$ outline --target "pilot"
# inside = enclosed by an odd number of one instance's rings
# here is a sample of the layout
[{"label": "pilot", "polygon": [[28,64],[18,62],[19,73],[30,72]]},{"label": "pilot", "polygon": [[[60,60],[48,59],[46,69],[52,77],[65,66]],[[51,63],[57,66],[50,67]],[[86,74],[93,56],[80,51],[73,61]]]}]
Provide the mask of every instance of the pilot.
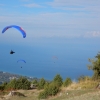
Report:
[{"label": "pilot", "polygon": [[11,54],[15,53],[15,52],[11,50],[10,53]]}]

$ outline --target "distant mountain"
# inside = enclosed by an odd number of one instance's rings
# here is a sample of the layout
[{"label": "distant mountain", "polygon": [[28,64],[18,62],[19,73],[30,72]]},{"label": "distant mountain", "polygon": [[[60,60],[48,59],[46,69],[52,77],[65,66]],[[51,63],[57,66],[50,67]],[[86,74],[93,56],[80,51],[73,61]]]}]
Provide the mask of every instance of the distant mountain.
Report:
[{"label": "distant mountain", "polygon": [[31,77],[23,76],[15,74],[13,74],[6,72],[0,71],[0,84],[5,83],[3,82],[8,82],[12,79],[17,79],[21,77],[26,77],[29,81],[38,80],[40,79],[33,77],[35,78]]}]

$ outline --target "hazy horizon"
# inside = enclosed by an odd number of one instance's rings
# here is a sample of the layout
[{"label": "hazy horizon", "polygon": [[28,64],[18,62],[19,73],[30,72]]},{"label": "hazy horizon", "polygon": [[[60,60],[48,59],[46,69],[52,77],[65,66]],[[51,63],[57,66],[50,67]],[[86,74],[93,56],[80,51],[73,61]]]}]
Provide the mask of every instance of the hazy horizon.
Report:
[{"label": "hazy horizon", "polygon": [[[10,0],[11,1],[5,0],[1,0],[0,3],[0,28],[1,32],[0,37],[0,70],[17,74],[20,74],[32,77],[31,76],[39,78],[43,77],[47,79],[52,79],[56,74],[60,74],[64,79],[67,77],[72,77],[70,78],[75,79],[81,75],[87,75],[91,76],[93,72],[88,70],[87,65],[89,64],[88,59],[91,58],[95,58],[95,57],[100,50],[100,27],[99,29],[100,23],[100,2],[99,0],[95,1],[93,0],[89,1],[85,0],[79,1],[81,0],[47,0],[16,0],[18,1]],[[17,29],[13,28],[8,29],[3,35],[2,31],[4,27],[8,26],[10,25],[17,25],[23,28],[23,29],[26,33],[26,38],[23,38],[22,34]],[[15,62],[19,59],[23,59],[26,60],[26,64],[23,64]],[[11,55],[9,53],[11,49],[15,51],[15,54]],[[23,66],[23,68],[19,67]]]}]

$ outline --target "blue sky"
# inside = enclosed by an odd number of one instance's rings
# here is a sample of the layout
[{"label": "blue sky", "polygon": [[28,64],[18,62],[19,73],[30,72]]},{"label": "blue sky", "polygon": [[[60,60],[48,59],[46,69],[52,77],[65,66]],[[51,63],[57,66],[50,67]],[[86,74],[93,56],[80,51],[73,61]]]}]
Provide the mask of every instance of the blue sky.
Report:
[{"label": "blue sky", "polygon": [[[88,58],[93,57],[97,54],[100,49],[99,45],[100,39],[100,0],[70,0],[9,0],[1,0],[0,3],[0,28],[1,32],[2,30],[5,26],[14,24],[20,26],[26,31],[27,35],[25,39],[23,39],[19,31],[16,30],[12,28],[12,29],[7,30],[4,34],[0,34],[0,44],[4,46],[2,46],[3,51],[5,51],[4,49],[8,47],[10,51],[10,47],[16,51],[16,49],[20,47],[22,49],[18,51],[27,51],[22,56],[27,59],[28,54],[29,55],[34,55],[38,54],[37,58],[37,60],[40,54],[42,56],[40,57],[43,61],[47,60],[47,59],[51,61],[52,56],[57,56],[58,58],[57,62],[59,63],[55,65],[59,67],[59,68],[56,67],[53,75],[59,72],[60,74],[60,71],[55,71],[58,69],[60,70],[61,68],[64,69],[59,65],[67,65],[68,64],[69,67],[75,69],[76,67],[74,66],[78,66],[77,63],[80,66],[84,66],[83,70],[85,70],[83,74],[85,74],[86,69],[86,65],[88,62]],[[76,65],[71,67],[71,61],[75,60]],[[31,54],[27,53],[28,49],[32,52]],[[29,59],[36,59],[32,56],[30,56],[31,58]],[[11,71],[6,69],[6,70],[2,68],[2,70],[9,71]],[[79,62],[74,59],[76,59],[81,60]],[[47,55],[44,58],[43,55]],[[1,54],[4,59],[5,59],[3,55]],[[66,64],[66,61],[68,61],[67,64]],[[0,65],[3,66],[3,63]],[[48,72],[47,70],[44,72]],[[79,75],[81,74],[80,72]]]},{"label": "blue sky", "polygon": [[18,1],[12,0],[8,1],[6,0],[2,0],[4,1],[0,1],[0,9],[1,15],[0,13],[1,31],[3,27],[10,24],[16,24],[21,25],[24,29],[25,27],[26,32],[33,37],[64,37],[68,38],[77,37],[83,37],[87,38],[91,37],[92,38],[96,37],[100,37],[100,31],[99,27],[100,25],[99,16],[100,18],[99,12],[100,14],[99,5],[100,1],[98,0],[94,1],[94,0],[71,0],[70,1],[66,0],[41,0],[16,0]]}]

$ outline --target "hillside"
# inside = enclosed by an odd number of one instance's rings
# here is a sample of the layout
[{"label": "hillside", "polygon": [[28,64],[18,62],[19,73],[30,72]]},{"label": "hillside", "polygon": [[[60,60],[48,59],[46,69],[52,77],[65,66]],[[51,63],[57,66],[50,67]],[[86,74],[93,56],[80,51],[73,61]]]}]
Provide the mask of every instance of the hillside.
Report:
[{"label": "hillside", "polygon": [[[46,99],[43,100],[100,100],[100,90],[96,89],[87,89],[85,90],[68,90],[59,92],[56,96],[52,96]],[[4,96],[2,96],[1,95],[0,100],[7,100],[5,99],[14,100],[40,100],[38,98],[38,94],[42,91],[35,89],[31,90],[17,90],[16,92],[20,94],[20,96],[16,95],[17,96],[9,96],[9,93],[8,93]]]},{"label": "hillside", "polygon": [[10,73],[6,72],[0,71],[0,84],[2,84],[4,82],[8,82],[12,79],[16,78],[17,79],[22,76],[22,77],[26,77],[27,79],[31,81],[35,79],[35,80],[39,80],[39,79],[34,77],[34,78],[20,75]]}]

